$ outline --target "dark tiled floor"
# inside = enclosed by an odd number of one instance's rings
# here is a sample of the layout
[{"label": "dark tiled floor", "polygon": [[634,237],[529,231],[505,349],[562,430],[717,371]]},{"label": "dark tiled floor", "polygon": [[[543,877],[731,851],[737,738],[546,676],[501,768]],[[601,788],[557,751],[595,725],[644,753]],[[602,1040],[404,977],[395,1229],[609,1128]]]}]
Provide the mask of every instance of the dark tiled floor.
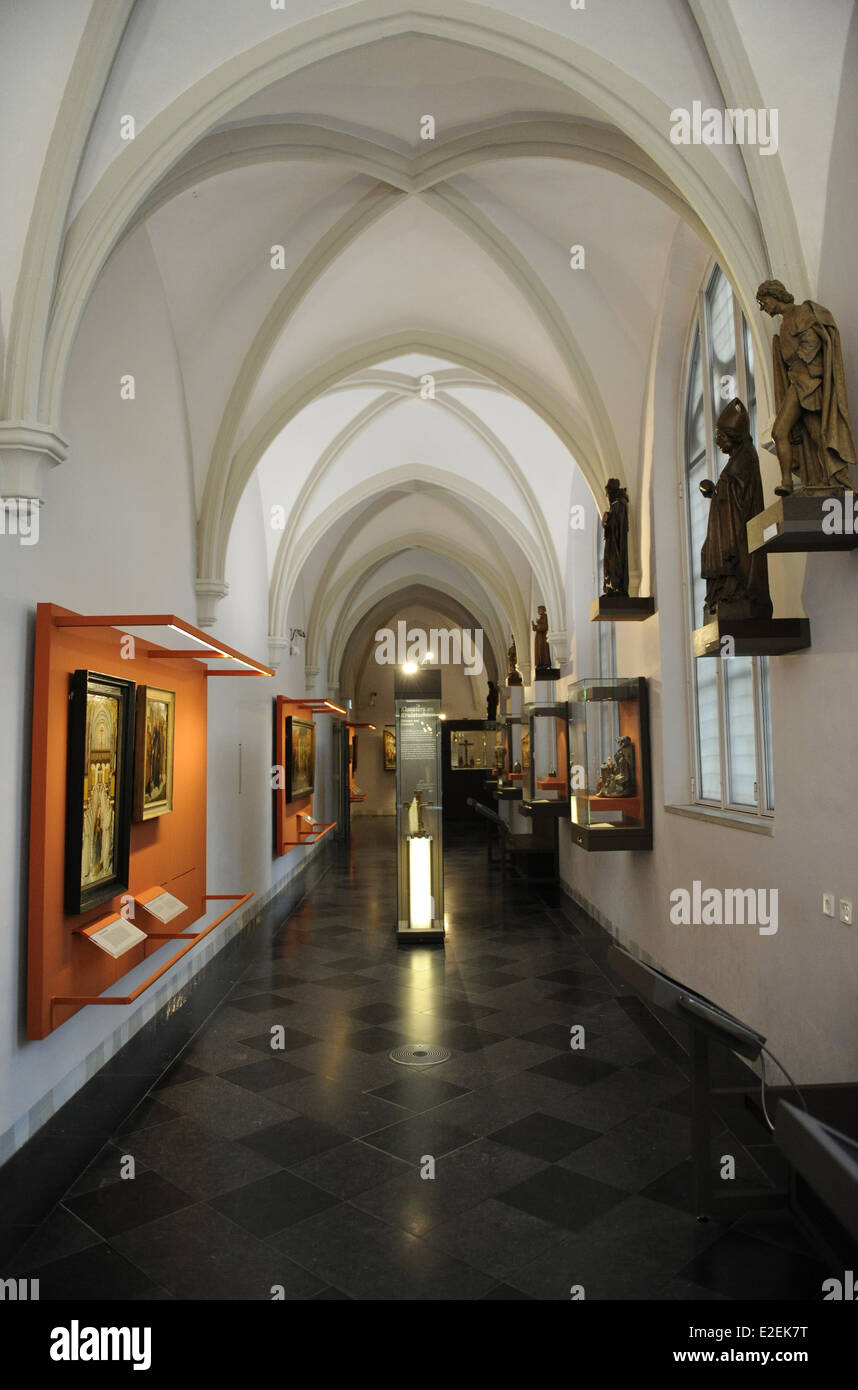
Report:
[{"label": "dark tiled floor", "polygon": [[[16,1256],[7,1274],[38,1275],[42,1299],[270,1299],[278,1289],[286,1299],[568,1299],[579,1284],[589,1299],[819,1299],[824,1271],[785,1214],[748,1218],[733,1226],[695,1221],[691,1202],[687,1081],[682,1050],[629,995],[620,995],[598,967],[598,932],[555,890],[508,886],[503,900],[497,879],[487,877],[482,849],[450,846],[446,861],[447,950],[396,950],[392,829],[389,822],[357,822],[352,842],[214,1013],[85,1172],[74,1173],[74,1147],[68,1147],[70,1191]],[[713,1172],[726,1152],[735,1155],[740,1176],[759,1182],[771,1151],[752,1116],[743,1113],[713,1135]],[[421,1074],[391,1063],[389,1049],[408,1041],[435,1042],[451,1049],[451,1060]],[[570,1048],[570,1029],[584,1028],[584,1048]]]}]

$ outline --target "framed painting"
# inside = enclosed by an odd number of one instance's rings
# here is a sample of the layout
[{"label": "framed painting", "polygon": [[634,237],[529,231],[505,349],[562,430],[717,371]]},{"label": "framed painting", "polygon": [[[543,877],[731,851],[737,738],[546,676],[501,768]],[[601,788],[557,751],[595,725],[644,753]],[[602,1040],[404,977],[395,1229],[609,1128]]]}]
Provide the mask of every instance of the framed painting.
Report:
[{"label": "framed painting", "polygon": [[530,732],[529,728],[523,728],[521,735],[521,765],[523,771],[528,771],[530,767],[530,756],[531,752],[530,745]]},{"label": "framed painting", "polygon": [[134,821],[144,821],[173,811],[173,785],[175,706],[175,692],[154,687],[141,685],[137,687],[136,703],[134,795],[133,814]]},{"label": "framed painting", "polygon": [[81,669],[74,671],[70,689],[66,802],[65,909],[68,914],[80,914],[128,889],[134,760],[135,717],[134,682]]},{"label": "framed painting", "polygon": [[396,768],[396,737],[395,726],[384,726],[383,731],[383,770],[395,772]]},{"label": "framed painting", "polygon": [[290,803],[312,793],[314,789],[315,763],[315,744],[316,728],[315,723],[293,716],[286,716],[286,802]]}]

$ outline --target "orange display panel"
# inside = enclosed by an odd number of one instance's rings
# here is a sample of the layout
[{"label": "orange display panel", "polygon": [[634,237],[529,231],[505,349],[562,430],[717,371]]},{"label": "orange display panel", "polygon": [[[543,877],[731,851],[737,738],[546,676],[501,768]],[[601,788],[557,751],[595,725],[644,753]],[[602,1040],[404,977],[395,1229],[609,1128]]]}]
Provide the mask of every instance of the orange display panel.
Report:
[{"label": "orange display panel", "polygon": [[[129,915],[128,897],[159,885],[187,905],[170,923],[170,933],[185,931],[206,912],[206,760],[207,666],[190,655],[180,660],[160,657],[152,641],[133,640],[114,627],[69,624],[80,615],[50,604],[38,604],[36,621],[30,802],[27,1032],[30,1039],[42,1038],[83,1007],[80,1003],[51,1004],[52,999],[90,999],[103,993],[162,944],[162,940],[144,941],[115,959],[96,947],[80,930],[123,908]],[[82,669],[176,692],[172,812],[131,825],[128,888],[82,913],[66,913],[64,895],[70,680],[74,671]],[[133,917],[134,925],[154,936],[159,924],[139,907]]]},{"label": "orange display panel", "polygon": [[325,702],[304,702],[277,695],[275,702],[275,763],[278,773],[274,791],[274,851],[276,856],[283,856],[298,845],[314,843],[335,826],[336,822],[318,824],[313,817],[313,793],[309,792],[289,800],[287,787],[289,758],[288,737],[288,720],[292,718],[302,721],[312,719],[316,709],[325,704],[331,712],[337,708]]}]

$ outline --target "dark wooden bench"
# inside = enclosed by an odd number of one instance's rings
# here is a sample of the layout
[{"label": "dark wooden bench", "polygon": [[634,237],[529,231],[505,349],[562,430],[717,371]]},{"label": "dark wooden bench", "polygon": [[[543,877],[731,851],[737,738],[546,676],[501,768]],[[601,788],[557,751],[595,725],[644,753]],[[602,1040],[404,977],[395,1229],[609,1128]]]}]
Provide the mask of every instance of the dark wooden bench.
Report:
[{"label": "dark wooden bench", "polygon": [[[468,798],[467,803],[485,824],[486,832],[487,860],[489,867],[500,866],[502,883],[506,880],[507,869],[511,869],[519,877],[532,882],[556,882],[556,821],[531,834],[512,833],[503,819],[494,811],[472,798]],[[538,867],[536,856],[550,860],[549,872],[538,875],[529,870]],[[546,837],[544,831],[548,831],[550,839]],[[492,853],[496,846],[497,854]]]}]

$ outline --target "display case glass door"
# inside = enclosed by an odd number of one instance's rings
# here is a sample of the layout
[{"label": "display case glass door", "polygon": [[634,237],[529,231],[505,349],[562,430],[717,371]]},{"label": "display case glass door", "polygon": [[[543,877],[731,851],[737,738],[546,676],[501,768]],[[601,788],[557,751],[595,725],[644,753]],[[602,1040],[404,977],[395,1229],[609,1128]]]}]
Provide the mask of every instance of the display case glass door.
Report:
[{"label": "display case glass door", "polygon": [[399,944],[443,943],[444,937],[441,778],[440,700],[432,698],[396,699],[395,705],[396,749],[397,929]]}]

